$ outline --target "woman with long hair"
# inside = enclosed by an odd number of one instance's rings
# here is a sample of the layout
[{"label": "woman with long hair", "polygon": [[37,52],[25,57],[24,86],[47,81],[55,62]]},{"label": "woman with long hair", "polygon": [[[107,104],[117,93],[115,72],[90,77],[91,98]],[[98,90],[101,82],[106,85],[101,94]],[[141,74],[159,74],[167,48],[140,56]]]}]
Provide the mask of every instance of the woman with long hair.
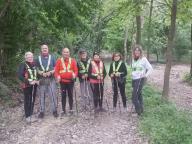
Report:
[{"label": "woman with long hair", "polygon": [[138,115],[142,115],[140,114],[143,113],[143,103],[142,90],[144,83],[144,79],[148,77],[152,70],[152,66],[151,65],[147,59],[147,58],[143,56],[142,47],[139,45],[135,45],[135,46],[133,50],[132,70],[132,85],[133,89],[132,94],[132,101],[135,107],[135,109]]}]

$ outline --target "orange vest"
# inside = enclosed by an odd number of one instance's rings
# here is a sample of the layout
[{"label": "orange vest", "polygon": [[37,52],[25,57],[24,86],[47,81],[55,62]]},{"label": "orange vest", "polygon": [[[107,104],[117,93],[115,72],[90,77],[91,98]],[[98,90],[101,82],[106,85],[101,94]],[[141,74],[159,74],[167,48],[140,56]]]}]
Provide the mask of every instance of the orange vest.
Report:
[{"label": "orange vest", "polygon": [[[92,68],[91,73],[91,75],[97,76],[101,75],[99,76],[103,76],[103,74],[104,66],[102,61],[99,62],[99,65],[96,64],[95,61],[91,61]],[[102,80],[90,78],[90,83],[100,83],[104,81]]]}]

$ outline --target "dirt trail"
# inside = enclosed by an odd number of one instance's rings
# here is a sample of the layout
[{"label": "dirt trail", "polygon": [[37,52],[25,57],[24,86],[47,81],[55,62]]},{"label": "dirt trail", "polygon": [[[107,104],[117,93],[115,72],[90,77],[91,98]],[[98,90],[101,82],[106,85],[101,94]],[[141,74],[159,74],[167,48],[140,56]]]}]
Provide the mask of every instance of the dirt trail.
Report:
[{"label": "dirt trail", "polygon": [[[115,114],[109,113],[102,113],[95,117],[92,112],[91,115],[89,111],[85,112],[79,113],[78,117],[74,116],[66,116],[61,119],[60,117],[56,119],[49,113],[47,113],[44,119],[40,121],[36,122],[31,125],[26,125],[24,121],[21,121],[22,117],[23,109],[22,107],[17,107],[17,108],[2,112],[2,116],[3,118],[0,129],[0,143],[3,144],[15,143],[22,144],[34,143],[35,144],[89,144],[148,144],[148,140],[138,132],[138,118],[136,115],[128,113],[120,113],[119,109]],[[112,96],[111,83],[108,77],[105,83],[105,92],[107,96],[107,99],[110,104],[110,112],[112,109],[111,104],[112,100]],[[104,100],[105,109],[109,109],[106,106],[105,99]],[[61,103],[59,103],[59,111],[61,111]],[[36,104],[36,108],[38,107]]]},{"label": "dirt trail", "polygon": [[[174,102],[178,107],[179,109],[183,109],[187,110],[192,111],[192,87],[188,85],[189,84],[183,82],[183,78],[185,74],[189,72],[189,68],[191,68],[187,65],[176,65],[172,66],[170,77],[170,100]],[[163,86],[164,73],[165,65],[161,64],[156,64],[158,65],[153,65],[154,69],[154,70],[149,79],[149,82],[159,89],[160,90],[162,90]]]}]

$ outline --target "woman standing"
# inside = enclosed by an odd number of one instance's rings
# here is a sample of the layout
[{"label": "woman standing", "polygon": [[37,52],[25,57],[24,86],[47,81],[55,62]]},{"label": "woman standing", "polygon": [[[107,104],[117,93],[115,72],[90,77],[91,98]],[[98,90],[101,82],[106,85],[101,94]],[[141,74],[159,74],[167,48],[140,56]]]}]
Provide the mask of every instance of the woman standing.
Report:
[{"label": "woman standing", "polygon": [[142,54],[142,47],[140,45],[136,45],[133,50],[132,70],[132,85],[133,89],[132,96],[132,101],[135,107],[135,109],[138,115],[142,115],[141,114],[143,111],[143,103],[142,90],[144,83],[144,79],[148,77],[152,70],[152,66],[151,65],[146,58]]},{"label": "woman standing", "polygon": [[116,108],[118,96],[118,89],[119,89],[121,96],[123,104],[124,110],[125,112],[127,109],[126,99],[125,88],[126,83],[127,69],[125,64],[122,60],[122,57],[120,53],[114,53],[112,57],[112,63],[110,64],[109,73],[110,78],[111,76],[112,84],[112,88],[114,93],[113,96],[113,109],[114,107],[113,111],[116,111]]},{"label": "woman standing", "polygon": [[25,55],[25,62],[23,63],[19,66],[18,75],[19,78],[22,82],[22,86],[24,94],[24,106],[26,121],[28,123],[34,121],[34,119],[31,119],[32,113],[33,115],[33,110],[34,106],[36,93],[37,87],[37,86],[39,83],[39,81],[37,79],[37,69],[33,59],[33,53],[29,52],[26,52]]},{"label": "woman standing", "polygon": [[[102,104],[103,102],[104,79],[106,75],[106,72],[105,67],[103,62],[100,58],[100,57],[99,53],[95,52],[93,54],[93,58],[90,64],[88,71],[88,78],[89,76],[92,92],[93,93],[94,107],[96,109],[94,109],[96,113],[100,111],[106,111],[103,108]],[[99,108],[98,106],[99,104]]]}]

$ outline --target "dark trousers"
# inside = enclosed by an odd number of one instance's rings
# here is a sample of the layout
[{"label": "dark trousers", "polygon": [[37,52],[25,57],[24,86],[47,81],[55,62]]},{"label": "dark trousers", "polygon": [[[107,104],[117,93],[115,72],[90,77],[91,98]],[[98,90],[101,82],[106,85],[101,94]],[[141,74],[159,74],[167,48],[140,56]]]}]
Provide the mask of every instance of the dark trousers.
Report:
[{"label": "dark trousers", "polygon": [[144,83],[144,78],[140,78],[142,79],[132,80],[132,85],[133,89],[132,94],[132,101],[135,107],[136,112],[140,115],[143,111],[143,103],[142,90]]},{"label": "dark trousers", "polygon": [[100,109],[101,107],[102,109],[103,97],[103,88],[104,84],[102,83],[91,83],[91,87],[93,95],[94,107],[97,108],[99,104]]},{"label": "dark trousers", "polygon": [[33,113],[34,106],[35,100],[36,95],[37,87],[36,85],[28,87],[27,87],[23,89],[24,93],[24,104],[25,116],[26,118],[32,115]]},{"label": "dark trousers", "polygon": [[118,89],[120,92],[123,104],[123,107],[126,107],[127,106],[126,102],[125,87],[125,83],[124,82],[122,83],[115,80],[113,80],[112,85],[114,94],[113,95],[113,107],[116,107],[117,103],[118,95]]},{"label": "dark trousers", "polygon": [[72,110],[73,106],[73,92],[74,82],[69,82],[71,83],[60,83],[61,87],[62,101],[62,109],[65,113],[66,109],[66,98],[68,94],[68,98],[69,106],[70,110]]}]

